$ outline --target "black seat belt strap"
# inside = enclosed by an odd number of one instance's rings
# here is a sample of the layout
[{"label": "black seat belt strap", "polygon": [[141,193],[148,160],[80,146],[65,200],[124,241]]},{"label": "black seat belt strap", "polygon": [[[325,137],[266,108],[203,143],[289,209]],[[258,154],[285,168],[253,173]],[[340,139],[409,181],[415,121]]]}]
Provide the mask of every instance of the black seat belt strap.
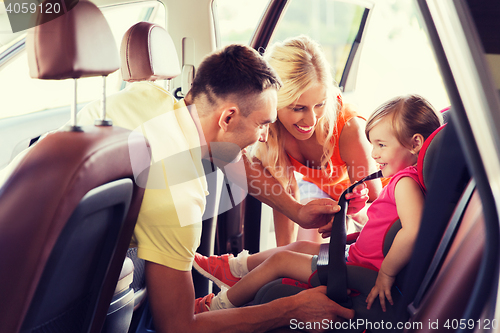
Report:
[{"label": "black seat belt strap", "polygon": [[358,185],[366,181],[382,177],[382,172],[379,170],[355,183],[343,192],[339,199],[338,204],[341,208],[335,215],[332,226],[332,230],[329,244],[321,244],[317,263],[318,273],[321,283],[327,285],[327,296],[331,299],[343,306],[349,307],[349,299],[347,295],[347,270],[345,258],[346,234],[345,224],[348,205],[348,201],[344,196],[349,193]]}]

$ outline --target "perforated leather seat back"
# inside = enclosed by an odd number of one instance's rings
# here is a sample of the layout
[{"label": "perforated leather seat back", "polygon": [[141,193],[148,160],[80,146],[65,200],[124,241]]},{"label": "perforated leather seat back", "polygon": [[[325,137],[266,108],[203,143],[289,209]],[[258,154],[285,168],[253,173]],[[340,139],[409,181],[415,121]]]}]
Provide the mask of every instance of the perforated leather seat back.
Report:
[{"label": "perforated leather seat back", "polygon": [[[8,305],[0,311],[0,332],[17,332],[29,307],[52,251],[66,223],[85,194],[94,188],[118,179],[134,177],[130,162],[129,147],[142,148],[144,140],[129,141],[129,131],[112,127],[88,127],[84,133],[60,132],[49,135],[34,146],[25,157],[1,189],[0,194],[0,212],[2,216],[0,223],[0,249],[4,255],[0,259],[0,295],[3,305]],[[114,289],[137,217],[144,190],[134,185],[131,205],[122,232],[124,237],[119,239],[105,279],[102,284],[103,290],[98,306],[104,318]]]},{"label": "perforated leather seat back", "polygon": [[100,296],[102,284],[106,275],[124,220],[128,210],[133,190],[133,183],[131,179],[123,178],[100,186],[88,192],[80,202],[61,232],[48,260],[27,314],[23,322],[22,332],[55,332],[59,331],[74,332],[80,332],[89,327],[94,315],[95,307]]}]

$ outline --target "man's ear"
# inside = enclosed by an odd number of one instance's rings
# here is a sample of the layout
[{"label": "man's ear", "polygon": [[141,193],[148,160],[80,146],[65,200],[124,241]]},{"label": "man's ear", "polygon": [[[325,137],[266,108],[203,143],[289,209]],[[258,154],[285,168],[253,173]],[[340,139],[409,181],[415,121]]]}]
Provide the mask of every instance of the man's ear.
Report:
[{"label": "man's ear", "polygon": [[422,147],[425,140],[423,136],[421,134],[417,133],[416,135],[415,133],[411,140],[412,148],[413,149],[411,149],[414,154],[418,154]]},{"label": "man's ear", "polygon": [[222,130],[226,132],[228,131],[228,127],[231,126],[234,121],[234,118],[237,113],[237,108],[233,106],[232,107],[228,107],[224,108],[219,118],[219,123],[218,121],[219,126]]}]

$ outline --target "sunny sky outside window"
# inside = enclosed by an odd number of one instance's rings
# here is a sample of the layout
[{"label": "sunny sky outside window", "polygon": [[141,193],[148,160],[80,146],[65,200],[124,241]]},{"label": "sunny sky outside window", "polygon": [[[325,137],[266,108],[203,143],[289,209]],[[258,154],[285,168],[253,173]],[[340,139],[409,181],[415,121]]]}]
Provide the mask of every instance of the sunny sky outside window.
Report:
[{"label": "sunny sky outside window", "polygon": [[[6,105],[15,105],[15,107],[4,108],[0,113],[0,118],[5,118],[62,106],[69,105],[73,87],[73,80],[35,80],[30,77],[26,52],[24,50],[10,62],[8,66],[4,66],[0,72],[0,91],[9,91],[9,94],[2,94],[2,102]],[[122,37],[129,27],[147,17],[155,23],[165,26],[165,10],[163,5],[156,1],[100,8],[107,20],[119,49]],[[78,79],[78,102],[82,103],[98,99],[102,96],[102,78],[97,77]],[[106,83],[107,95],[119,91],[122,87],[122,80],[119,70],[108,76]],[[26,91],[30,91],[30,98],[25,98]],[[24,39],[25,32],[19,37]]]},{"label": "sunny sky outside window", "polygon": [[[361,113],[366,117],[380,104],[396,95],[412,93],[420,94],[431,101],[437,109],[445,108],[449,102],[440,73],[425,32],[419,19],[414,1],[406,0],[345,1],[339,0],[292,0],[288,6],[287,11],[277,27],[271,43],[302,34],[307,34],[321,44],[334,70],[334,78],[339,83],[345,62],[362,14],[360,5],[370,1],[374,3],[372,14],[364,36],[365,40],[358,73],[355,92],[344,94],[347,100],[357,105]],[[217,0],[217,8],[222,46],[232,43],[248,43],[269,0]]]}]

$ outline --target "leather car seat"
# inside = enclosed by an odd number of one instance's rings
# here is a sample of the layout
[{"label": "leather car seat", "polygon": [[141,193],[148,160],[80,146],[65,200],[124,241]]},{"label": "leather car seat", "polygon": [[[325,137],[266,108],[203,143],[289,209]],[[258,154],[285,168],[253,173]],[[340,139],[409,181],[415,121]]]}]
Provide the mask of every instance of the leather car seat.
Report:
[{"label": "leather car seat", "polygon": [[[135,184],[136,177],[131,166],[131,152],[144,150],[144,139],[137,136],[130,138],[130,131],[110,126],[78,128],[75,123],[71,130],[51,133],[30,148],[0,189],[0,248],[3,254],[0,260],[0,295],[2,302],[0,313],[0,332],[101,332],[137,218],[144,190]],[[76,79],[89,76],[105,76],[119,68],[118,54],[109,26],[99,9],[90,2],[82,0],[74,8],[58,18],[36,27],[28,34],[27,47],[31,77],[42,79]]]}]

